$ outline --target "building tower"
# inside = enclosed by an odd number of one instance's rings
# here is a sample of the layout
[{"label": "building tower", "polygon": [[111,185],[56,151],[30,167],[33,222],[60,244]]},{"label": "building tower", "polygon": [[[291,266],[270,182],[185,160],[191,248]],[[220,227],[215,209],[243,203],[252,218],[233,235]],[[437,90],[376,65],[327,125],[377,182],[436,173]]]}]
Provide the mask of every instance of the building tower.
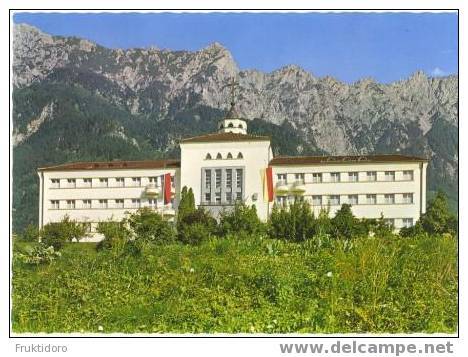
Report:
[{"label": "building tower", "polygon": [[230,109],[224,118],[219,122],[218,127],[218,132],[222,133],[226,133],[247,134],[247,124],[245,120],[241,118],[237,111],[235,107],[235,87],[236,83],[233,78],[230,85],[231,87],[231,98]]}]

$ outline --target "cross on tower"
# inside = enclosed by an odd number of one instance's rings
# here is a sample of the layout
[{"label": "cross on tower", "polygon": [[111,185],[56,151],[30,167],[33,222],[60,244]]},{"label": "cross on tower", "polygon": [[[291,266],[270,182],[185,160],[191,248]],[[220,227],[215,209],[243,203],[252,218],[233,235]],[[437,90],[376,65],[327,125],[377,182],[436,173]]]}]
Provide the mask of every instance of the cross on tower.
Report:
[{"label": "cross on tower", "polygon": [[231,79],[231,85],[230,83],[231,89],[231,105],[233,106],[235,103],[235,94],[236,86],[240,85],[239,84],[235,79],[233,76]]}]

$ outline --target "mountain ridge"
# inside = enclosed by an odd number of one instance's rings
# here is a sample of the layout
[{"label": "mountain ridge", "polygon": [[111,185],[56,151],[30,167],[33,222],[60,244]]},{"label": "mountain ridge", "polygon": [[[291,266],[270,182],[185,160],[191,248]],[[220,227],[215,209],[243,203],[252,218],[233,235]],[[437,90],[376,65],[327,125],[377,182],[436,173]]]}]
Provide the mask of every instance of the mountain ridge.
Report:
[{"label": "mountain ridge", "polygon": [[[96,131],[113,138],[113,145],[121,145],[140,158],[149,155],[177,154],[177,141],[185,135],[215,130],[217,120],[227,111],[230,100],[230,78],[238,78],[236,105],[238,112],[255,124],[248,127],[259,135],[273,133],[276,153],[301,154],[320,153],[333,155],[395,153],[421,155],[430,159],[429,192],[441,188],[449,192],[455,208],[458,189],[458,77],[454,75],[445,77],[430,77],[418,70],[408,78],[387,84],[380,83],[371,78],[363,78],[349,85],[330,76],[317,77],[293,63],[267,73],[253,69],[240,70],[228,49],[216,42],[196,51],[148,49],[109,49],[82,38],[48,35],[29,25],[13,25],[13,136],[16,152],[41,151],[45,157],[39,162],[50,161],[50,152],[60,147],[68,155],[60,156],[61,160],[93,154],[83,147],[84,143],[67,133],[72,122],[83,130],[82,136],[94,137]],[[48,151],[37,150],[38,138],[48,138]],[[120,151],[110,148],[103,149],[103,155],[111,156]],[[33,168],[23,167],[20,171],[30,173]],[[289,144],[286,134],[294,138]]]}]

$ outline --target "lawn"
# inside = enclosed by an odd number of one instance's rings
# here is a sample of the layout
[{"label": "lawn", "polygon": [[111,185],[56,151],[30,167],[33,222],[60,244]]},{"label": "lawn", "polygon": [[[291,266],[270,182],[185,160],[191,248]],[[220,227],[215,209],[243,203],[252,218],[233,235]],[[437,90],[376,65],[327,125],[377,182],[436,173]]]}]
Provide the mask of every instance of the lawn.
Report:
[{"label": "lawn", "polygon": [[[29,265],[13,260],[13,300],[12,323],[14,332],[50,332],[197,333],[384,333],[435,332],[456,333],[458,312],[457,240],[448,236],[421,237],[413,238],[334,240],[294,243],[255,237],[233,238],[214,238],[197,245],[171,244],[150,246],[141,256],[117,256],[111,251],[96,252],[94,243],[68,243],[62,251],[62,256],[48,265]],[[25,248],[17,244],[15,250]]]}]

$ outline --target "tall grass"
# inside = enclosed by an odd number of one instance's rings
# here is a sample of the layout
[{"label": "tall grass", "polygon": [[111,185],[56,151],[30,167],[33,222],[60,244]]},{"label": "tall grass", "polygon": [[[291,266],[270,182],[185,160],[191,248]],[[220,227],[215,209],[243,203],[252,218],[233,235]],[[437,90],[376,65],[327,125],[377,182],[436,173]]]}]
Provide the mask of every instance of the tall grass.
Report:
[{"label": "tall grass", "polygon": [[193,247],[176,243],[152,247],[140,257],[116,257],[110,252],[95,252],[93,244],[67,244],[61,258],[49,265],[31,267],[15,260],[13,268],[13,328],[15,332],[99,332],[123,332],[127,333],[144,332],[200,333],[223,332],[308,333],[385,332],[394,333],[417,332],[455,332],[457,328],[457,241],[448,236],[385,239],[365,238],[348,241],[324,239],[294,243],[255,237],[232,237],[211,239]]}]

